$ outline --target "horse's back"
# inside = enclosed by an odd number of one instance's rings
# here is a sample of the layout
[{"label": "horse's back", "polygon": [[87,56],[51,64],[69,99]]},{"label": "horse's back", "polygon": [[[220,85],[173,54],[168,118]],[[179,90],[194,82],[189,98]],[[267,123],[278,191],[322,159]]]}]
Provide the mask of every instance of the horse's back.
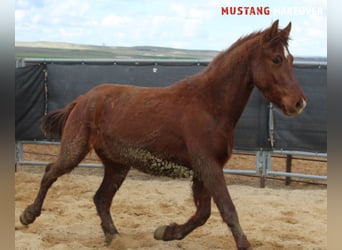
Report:
[{"label": "horse's back", "polygon": [[180,123],[184,108],[184,105],[180,105],[180,102],[177,88],[148,88],[129,85],[109,84],[101,84],[79,97],[76,101],[75,111],[70,119],[76,120],[74,124],[79,124],[80,120],[84,121],[92,131],[99,137],[109,140],[114,140],[119,139],[123,141],[128,141],[133,144],[138,144],[142,145],[153,144],[157,139],[169,142],[173,140],[170,135],[176,135],[177,138],[181,137],[181,128]]}]

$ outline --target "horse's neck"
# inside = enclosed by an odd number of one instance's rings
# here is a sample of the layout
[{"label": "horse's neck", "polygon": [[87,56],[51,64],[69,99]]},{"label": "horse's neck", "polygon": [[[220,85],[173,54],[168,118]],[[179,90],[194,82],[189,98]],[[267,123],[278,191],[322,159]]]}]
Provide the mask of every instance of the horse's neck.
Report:
[{"label": "horse's neck", "polygon": [[219,110],[222,119],[226,119],[226,122],[231,126],[235,127],[235,126],[245,107],[253,89],[252,74],[250,64],[250,59],[249,55],[239,55],[238,52],[227,54],[229,52],[223,52],[216,60],[213,65],[209,65],[208,69],[204,73],[207,77],[208,81],[206,83],[208,88],[209,96],[212,100],[211,101],[217,105],[216,110]]}]

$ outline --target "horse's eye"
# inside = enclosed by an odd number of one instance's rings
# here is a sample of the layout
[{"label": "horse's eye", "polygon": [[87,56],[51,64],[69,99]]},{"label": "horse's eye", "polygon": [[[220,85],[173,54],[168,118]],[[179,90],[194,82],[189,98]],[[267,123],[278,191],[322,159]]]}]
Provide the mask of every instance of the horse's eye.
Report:
[{"label": "horse's eye", "polygon": [[272,62],[275,64],[281,64],[282,62],[282,58],[279,56],[275,56],[277,57],[272,58]]}]

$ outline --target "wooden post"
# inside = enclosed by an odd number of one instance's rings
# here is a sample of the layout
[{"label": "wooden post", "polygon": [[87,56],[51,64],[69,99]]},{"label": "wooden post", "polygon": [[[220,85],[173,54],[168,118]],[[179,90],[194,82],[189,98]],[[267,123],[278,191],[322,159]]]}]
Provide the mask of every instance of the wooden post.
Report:
[{"label": "wooden post", "polygon": [[265,188],[265,176],[260,176],[260,183],[259,187],[261,188]]},{"label": "wooden post", "polygon": [[[292,155],[287,155],[286,160],[286,171],[287,173],[291,173],[292,171]],[[291,177],[286,176],[285,179],[285,185],[290,185],[291,183]]]}]

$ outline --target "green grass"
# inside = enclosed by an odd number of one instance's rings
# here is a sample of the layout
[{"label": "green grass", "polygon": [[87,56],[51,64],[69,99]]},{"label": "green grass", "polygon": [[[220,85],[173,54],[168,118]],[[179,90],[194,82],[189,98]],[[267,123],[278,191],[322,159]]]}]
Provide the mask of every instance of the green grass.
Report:
[{"label": "green grass", "polygon": [[61,44],[59,49],[57,43],[55,48],[41,47],[35,47],[36,44],[27,44],[27,48],[24,43],[20,45],[15,47],[16,54],[16,58],[45,58],[49,59],[58,58],[75,58],[90,59],[95,58],[99,59],[104,58],[116,58],[123,59],[121,58],[134,59],[191,59],[195,60],[210,59],[214,57],[218,52],[212,51],[187,50],[179,49],[141,46],[139,47],[117,47],[95,46],[78,46],[78,49],[65,47],[65,45]]}]

